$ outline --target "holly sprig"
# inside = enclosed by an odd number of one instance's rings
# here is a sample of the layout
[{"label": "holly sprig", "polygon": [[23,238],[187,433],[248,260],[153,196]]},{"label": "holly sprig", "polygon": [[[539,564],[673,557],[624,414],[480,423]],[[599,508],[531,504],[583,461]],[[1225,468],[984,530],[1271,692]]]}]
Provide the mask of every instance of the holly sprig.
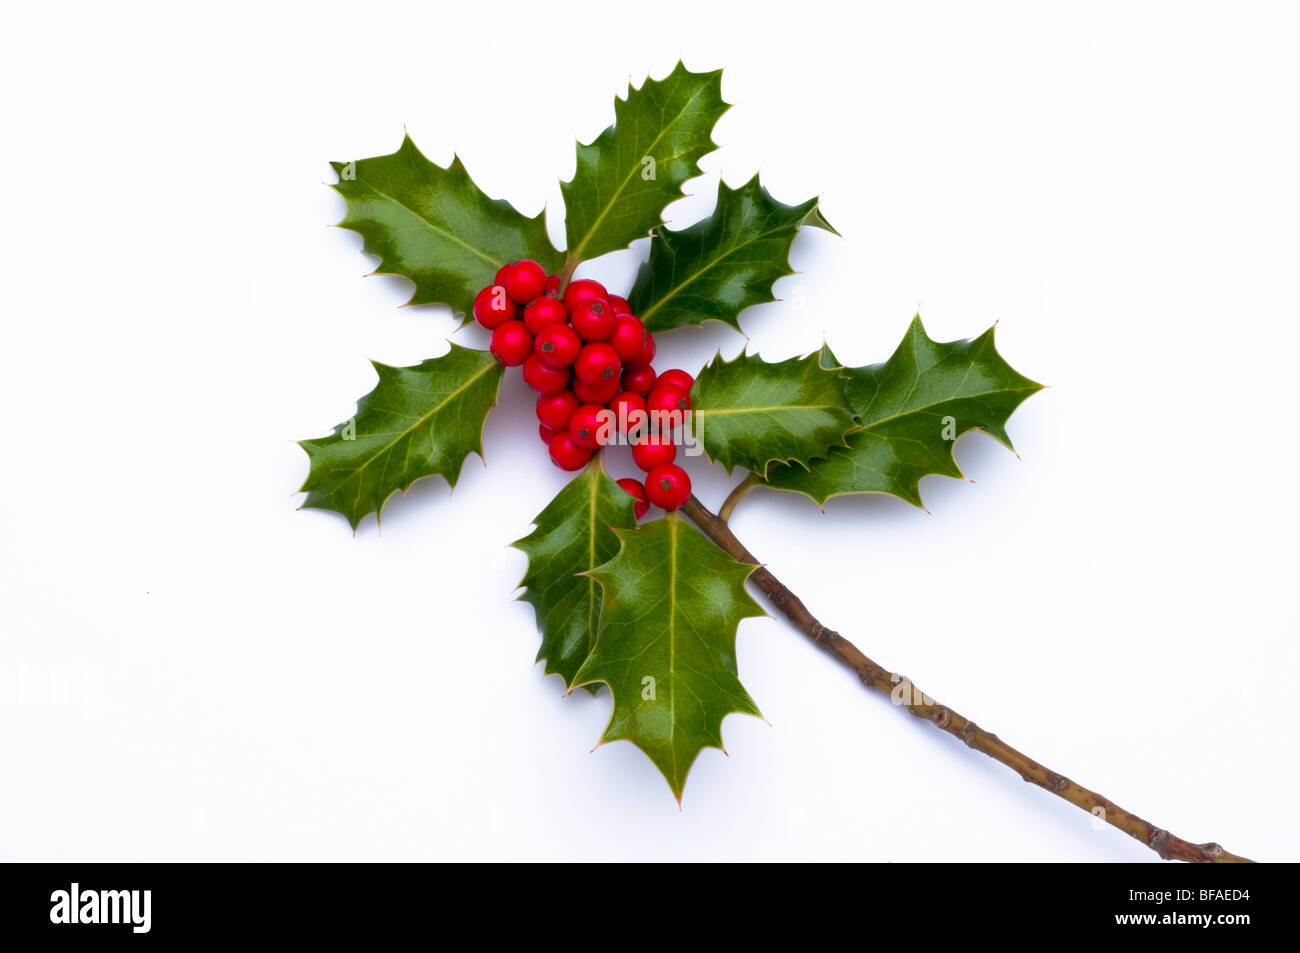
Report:
[{"label": "holly sprig", "polygon": [[[479,190],[458,158],[445,169],[426,159],[408,137],[392,155],[333,164],[347,209],[340,226],[359,232],[382,272],[407,277],[415,286],[409,303],[442,305],[493,332],[489,350],[459,347],[409,368],[374,364],[379,383],[327,437],[301,441],[310,459],[303,506],[339,511],[353,528],[418,479],[439,474],[453,486],[468,455],[482,452],[482,431],[507,367],[522,366],[525,381],[539,393],[536,411],[552,462],[576,473],[514,545],[528,556],[521,597],[533,606],[542,638],[537,658],[570,689],[610,689],[612,717],[600,741],[630,740],[651,757],[680,801],[691,766],[704,747],[722,747],[721,722],[729,712],[759,714],[740,678],[734,640],[741,620],[764,614],[745,587],[752,584],[807,637],[854,671],[866,687],[895,695],[900,680],[823,624],[733,536],[727,521],[738,502],[757,486],[802,493],[819,503],[839,494],[879,491],[921,506],[919,482],[927,474],[959,477],[951,446],[965,432],[981,429],[1011,447],[1006,420],[1040,386],[1012,369],[996,351],[992,329],[971,340],[936,343],[915,317],[893,357],[875,366],[843,367],[829,348],[772,362],[750,354],[711,362],[697,373],[654,369],[655,335],[714,319],[736,329],[746,308],[773,300],[773,283],[790,272],[789,249],[803,227],[830,228],[817,197],[787,206],[754,179],[735,189],[720,182],[714,212],[686,229],[667,230],[662,215],[714,148],[713,127],[727,109],[720,71],[695,73],[680,63],[664,79],[648,79],[615,102],[615,121],[589,144],[578,144],[575,176],[562,184],[567,252],[552,246],[542,216],[530,218]],[[1085,810],[1103,806],[1106,820],[1167,856],[1187,860],[1239,860],[1215,845],[1184,842],[1045,768],[919,691],[902,706]],[[747,473],[716,514],[694,497],[676,447],[695,440],[711,462]],[[650,247],[626,298],[590,280],[572,280],[580,263],[648,237]],[[627,440],[646,480],[608,475],[601,447]]]}]

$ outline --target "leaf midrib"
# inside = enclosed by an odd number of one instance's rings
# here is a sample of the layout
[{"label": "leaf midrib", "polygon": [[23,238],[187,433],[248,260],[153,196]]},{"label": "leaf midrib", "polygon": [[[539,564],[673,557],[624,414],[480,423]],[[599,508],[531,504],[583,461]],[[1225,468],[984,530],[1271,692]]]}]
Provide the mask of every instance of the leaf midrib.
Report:
[{"label": "leaf midrib", "polygon": [[650,307],[644,310],[641,316],[643,321],[647,319],[668,301],[677,295],[681,290],[697,280],[727,259],[749,245],[777,234],[787,227],[783,225],[761,233],[742,243],[731,247],[725,252],[711,260],[708,264],[696,271],[689,277],[676,285]]},{"label": "leaf midrib", "polygon": [[443,238],[448,239],[480,257],[489,264],[499,268],[504,262],[494,258],[482,250],[461,239],[453,233],[440,227],[428,218],[395,197],[378,189],[367,181],[358,180],[358,184],[362,185],[374,194],[391,202],[427,226],[431,230]]},{"label": "leaf midrib", "polygon": [[436,405],[424,414],[419,417],[407,428],[399,432],[395,438],[364,461],[359,467],[355,468],[358,474],[380,457],[391,452],[397,444],[423,425],[444,408],[456,397],[489,372],[493,370],[498,366],[494,361],[487,364],[463,383],[449,393]]},{"label": "leaf midrib", "polygon": [[1002,394],[1019,394],[1027,391],[1032,392],[1037,388],[1025,387],[1014,388],[1009,387],[970,394],[954,394],[933,402],[908,409],[874,420],[869,423],[863,422],[858,433],[864,432],[894,420],[908,416],[925,412],[944,404],[957,400],[977,399]]},{"label": "leaf midrib", "polygon": [[675,707],[676,688],[675,681],[675,627],[677,602],[678,546],[678,518],[675,513],[670,513],[665,517],[669,522],[670,547],[669,588],[670,599],[668,628],[669,636],[669,699],[670,703],[669,722],[670,726],[669,745],[673,761],[674,783],[678,773],[677,755],[675,741],[676,728]]},{"label": "leaf midrib", "polygon": [[[588,529],[588,566],[593,569],[596,565],[596,530],[597,498],[600,487],[599,477],[604,470],[598,461],[593,464],[602,472],[592,474],[591,489],[589,496]],[[600,622],[596,608],[596,588],[598,584],[593,576],[587,574],[588,589],[588,608],[587,647],[589,656],[594,647],[596,639],[596,628]]]},{"label": "leaf midrib", "polygon": [[[640,166],[641,160],[639,159],[631,167],[628,173],[616,189],[613,195],[597,216],[582,238],[568,254],[571,260],[581,261],[581,254],[633,177]],[[705,90],[706,86],[700,86],[693,92],[679,111],[669,122],[665,123],[659,133],[644,150],[643,156],[652,154],[653,149],[685,112]]]},{"label": "leaf midrib", "polygon": [[711,416],[741,414],[752,414],[817,410],[840,411],[852,417],[852,411],[841,405],[802,405],[783,404],[767,407],[721,408],[693,410],[695,416]]}]

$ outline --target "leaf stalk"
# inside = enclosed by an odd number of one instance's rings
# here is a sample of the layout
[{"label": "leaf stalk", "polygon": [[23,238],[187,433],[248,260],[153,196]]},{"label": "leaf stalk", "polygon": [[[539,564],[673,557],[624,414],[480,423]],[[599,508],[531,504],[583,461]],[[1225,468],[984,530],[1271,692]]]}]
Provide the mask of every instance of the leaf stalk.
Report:
[{"label": "leaf stalk", "polygon": [[742,481],[733,488],[719,509],[717,516],[724,523],[728,523],[734,510],[743,497],[761,482],[758,476],[752,470]]}]

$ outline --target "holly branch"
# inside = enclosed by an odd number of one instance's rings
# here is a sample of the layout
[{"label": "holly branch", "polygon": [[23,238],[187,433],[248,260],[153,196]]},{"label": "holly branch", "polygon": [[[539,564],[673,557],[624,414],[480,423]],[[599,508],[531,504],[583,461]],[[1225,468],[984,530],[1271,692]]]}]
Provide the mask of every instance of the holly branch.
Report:
[{"label": "holly branch", "polygon": [[[325,436],[300,442],[310,459],[303,506],[336,511],[354,527],[418,480],[438,476],[454,487],[467,456],[482,452],[482,431],[507,369],[517,367],[537,396],[538,433],[553,464],[576,475],[534,519],[534,530],[513,544],[529,558],[520,597],[533,607],[541,641],[537,659],[570,690],[609,691],[613,709],[601,741],[629,740],[651,758],[680,802],[690,769],[704,747],[722,747],[721,724],[729,713],[760,714],[739,677],[735,640],[740,621],[764,614],[745,586],[750,581],[810,640],[856,673],[861,682],[1038,785],[1145,843],[1163,858],[1197,862],[1243,861],[1215,844],[1195,844],[1174,836],[1024,755],[879,665],[821,622],[734,537],[726,521],[754,488],[801,493],[820,504],[839,494],[884,493],[921,507],[920,481],[927,475],[962,476],[951,451],[960,435],[977,429],[1011,447],[1006,421],[1041,386],[1010,367],[995,348],[993,327],[971,340],[935,342],[915,316],[892,357],[878,364],[846,368],[826,345],[815,353],[773,362],[745,352],[725,361],[720,354],[696,373],[654,367],[656,334],[716,320],[737,330],[744,309],[774,300],[774,283],[791,272],[787,255],[797,234],[808,226],[834,233],[815,198],[789,205],[776,200],[755,178],[735,189],[720,181],[713,214],[683,230],[667,231],[661,217],[714,146],[711,130],[725,110],[720,72],[692,73],[680,64],[662,80],[648,80],[615,104],[616,122],[588,144],[578,144],[575,176],[564,184],[566,253],[553,247],[541,215],[530,218],[479,190],[458,158],[444,169],[423,156],[408,137],[393,154],[334,165],[347,210],[340,225],[358,232],[382,270],[413,282],[412,304],[443,304],[491,334],[487,349],[460,346],[408,368],[375,364],[377,386],[357,402],[357,413]],[[649,248],[626,298],[577,273],[585,262],[649,237]],[[680,446],[743,476],[715,514],[693,496],[689,474],[677,461]],[[638,476],[611,477],[615,445],[627,445]]]},{"label": "holly branch", "polygon": [[[837,632],[823,625],[807,608],[805,604],[765,567],[732,533],[726,520],[710,511],[694,495],[680,508],[713,542],[739,562],[756,566],[749,578],[771,602],[804,636],[854,673],[866,688],[885,694],[912,715],[944,731],[1016,772],[1023,779],[1102,819],[1155,851],[1163,860],[1178,860],[1193,863],[1253,863],[1248,859],[1229,852],[1215,842],[1194,844],[1120,807],[1115,802],[1042,765],[951,708],[925,694],[904,676],[889,672]],[[753,487],[756,480],[741,485]]]}]

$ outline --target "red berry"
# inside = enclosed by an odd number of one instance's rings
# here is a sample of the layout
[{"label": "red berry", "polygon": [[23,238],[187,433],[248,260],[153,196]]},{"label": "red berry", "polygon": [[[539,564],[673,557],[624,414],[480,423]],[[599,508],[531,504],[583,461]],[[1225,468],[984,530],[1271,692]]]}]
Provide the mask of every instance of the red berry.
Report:
[{"label": "red berry", "polygon": [[582,350],[582,343],[577,333],[566,324],[554,324],[543,329],[537,336],[535,343],[535,351],[541,361],[551,367],[555,368],[566,367],[574,362]]},{"label": "red berry", "polygon": [[578,408],[570,419],[568,433],[574,444],[585,449],[594,450],[608,442],[609,434],[607,430],[602,437],[602,432],[607,426],[610,412],[602,405],[586,404]]},{"label": "red berry", "polygon": [[644,437],[632,446],[632,456],[635,463],[642,470],[649,471],[658,466],[671,463],[675,460],[677,453],[677,446],[664,436]]},{"label": "red berry", "polygon": [[690,399],[688,394],[680,388],[662,383],[662,374],[659,380],[646,398],[647,411],[651,413],[657,412],[684,411],[690,409]]},{"label": "red berry", "polygon": [[626,370],[622,376],[622,386],[624,390],[644,395],[648,394],[655,384],[657,379],[653,368],[646,366]]},{"label": "red berry", "polygon": [[546,272],[536,261],[525,259],[507,266],[503,282],[510,297],[519,304],[525,304],[542,295],[545,289]]},{"label": "red berry", "polygon": [[605,299],[607,294],[605,287],[598,282],[587,279],[579,279],[569,283],[565,290],[563,297],[563,302],[571,314],[580,302],[594,298]]},{"label": "red berry", "polygon": [[627,299],[617,295],[606,295],[606,299],[613,309],[616,315],[625,314],[631,314],[631,310]]},{"label": "red berry", "polygon": [[633,478],[624,478],[617,480],[617,484],[637,500],[634,504],[634,519],[639,520],[648,512],[649,508],[644,485],[639,481]]},{"label": "red berry", "polygon": [[675,510],[688,500],[691,494],[691,483],[688,475],[680,466],[669,463],[654,467],[647,475],[645,484],[648,500],[664,510]]},{"label": "red berry", "polygon": [[678,388],[689,395],[695,379],[685,371],[678,369],[671,369],[660,374],[657,380],[657,384],[673,386]]},{"label": "red berry", "polygon": [[494,280],[494,284],[504,286],[505,277],[510,266],[508,263],[501,266],[496,273]]},{"label": "red berry", "polygon": [[566,387],[570,378],[570,368],[553,368],[542,362],[538,355],[534,353],[525,360],[522,370],[523,379],[532,389],[543,395],[555,395]]},{"label": "red berry", "polygon": [[505,322],[516,318],[517,306],[509,297],[504,287],[498,284],[484,288],[476,295],[473,307],[474,317],[481,326],[489,330],[494,330]]},{"label": "red berry", "polygon": [[616,351],[608,343],[590,343],[583,347],[574,363],[574,372],[579,379],[591,383],[610,380],[617,381],[621,370],[621,362]]},{"label": "red berry", "polygon": [[635,421],[631,419],[634,411],[644,415],[646,407],[645,399],[640,395],[626,390],[616,395],[614,399],[607,405],[614,414],[619,422],[619,432],[625,434],[631,429],[634,432],[640,429],[638,423],[644,424],[644,416]]},{"label": "red berry", "polygon": [[553,298],[543,296],[535,299],[525,308],[523,319],[528,328],[534,335],[538,334],[547,327],[556,324],[564,324],[568,319],[567,312],[559,301]]},{"label": "red berry", "polygon": [[548,275],[545,280],[544,293],[551,296],[558,296],[560,277],[559,275]]},{"label": "red berry", "polygon": [[490,344],[490,350],[499,361],[507,366],[517,366],[522,364],[533,351],[533,337],[522,321],[510,320],[498,326],[493,332]]},{"label": "red berry", "polygon": [[549,444],[551,440],[558,432],[549,428],[543,424],[539,424],[538,431],[541,439],[543,443]]},{"label": "red berry", "polygon": [[636,357],[627,362],[629,367],[642,367],[650,365],[655,357],[656,349],[653,335],[647,331],[645,338],[643,347]]},{"label": "red berry", "polygon": [[624,362],[631,362],[638,358],[645,344],[646,334],[644,326],[640,320],[630,314],[620,314],[614,320],[613,332],[609,337],[609,342]]},{"label": "red berry", "polygon": [[580,302],[572,312],[570,320],[574,329],[585,342],[603,341],[609,338],[615,327],[615,316],[609,305],[603,299],[591,298]]},{"label": "red berry", "polygon": [[588,463],[593,455],[591,450],[578,447],[567,432],[556,433],[549,443],[549,450],[552,461],[563,470],[571,471],[580,469]]},{"label": "red berry", "polygon": [[539,397],[536,409],[536,413],[540,423],[552,430],[559,431],[567,430],[568,424],[570,419],[579,406],[579,399],[570,391],[565,390],[553,395]]},{"label": "red berry", "polygon": [[619,391],[619,381],[617,377],[608,380],[591,383],[577,379],[573,380],[573,392],[582,403],[605,405],[616,396]]}]

